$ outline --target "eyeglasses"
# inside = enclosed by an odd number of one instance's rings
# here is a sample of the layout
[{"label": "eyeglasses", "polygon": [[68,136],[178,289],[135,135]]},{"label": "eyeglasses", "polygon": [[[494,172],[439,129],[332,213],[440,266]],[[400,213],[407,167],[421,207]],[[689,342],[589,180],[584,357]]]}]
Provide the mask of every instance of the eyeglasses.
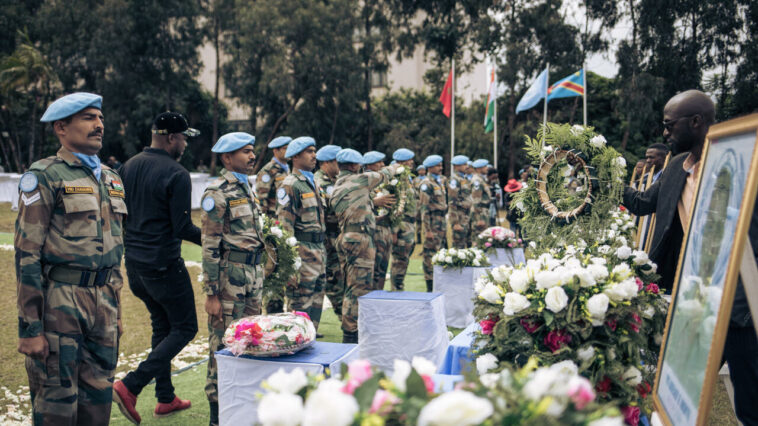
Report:
[{"label": "eyeglasses", "polygon": [[699,114],[691,114],[693,115],[684,116],[671,120],[664,120],[662,123],[664,127],[664,129],[670,132],[673,128],[676,123],[681,120],[686,118],[690,118]]}]

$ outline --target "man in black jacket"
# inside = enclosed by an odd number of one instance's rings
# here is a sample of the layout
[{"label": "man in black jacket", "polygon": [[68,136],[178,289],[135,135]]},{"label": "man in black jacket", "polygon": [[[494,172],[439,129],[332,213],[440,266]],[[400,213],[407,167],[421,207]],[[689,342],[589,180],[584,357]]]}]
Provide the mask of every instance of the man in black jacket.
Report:
[{"label": "man in black jacket", "polygon": [[[649,258],[658,265],[658,272],[661,276],[660,286],[669,294],[672,290],[684,233],[690,219],[699,172],[701,156],[709,126],[715,122],[715,108],[710,98],[702,92],[690,89],[671,98],[664,108],[664,137],[671,145],[673,158],[657,180],[643,193],[627,187],[624,192],[624,205],[635,215],[656,214],[656,223]],[[729,364],[730,374],[735,390],[735,404],[737,417],[745,425],[758,425],[758,411],[755,406],[758,396],[758,338],[752,323],[743,284],[740,278],[735,296],[730,323],[724,349],[724,358]],[[754,249],[753,255],[758,261],[758,209],[753,214],[748,236]]]}]

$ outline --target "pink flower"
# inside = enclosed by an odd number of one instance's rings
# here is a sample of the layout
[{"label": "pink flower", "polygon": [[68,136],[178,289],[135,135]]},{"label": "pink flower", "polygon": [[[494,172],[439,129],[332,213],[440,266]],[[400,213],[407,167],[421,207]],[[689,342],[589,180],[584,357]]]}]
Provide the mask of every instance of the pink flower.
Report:
[{"label": "pink flower", "polygon": [[348,380],[342,390],[344,393],[353,394],[356,389],[373,375],[370,362],[366,360],[356,360],[349,364],[348,369]]},{"label": "pink flower", "polygon": [[489,242],[485,242],[484,246],[488,248],[492,246],[493,245]]},{"label": "pink flower", "polygon": [[420,375],[423,380],[426,387],[427,393],[431,394],[432,393],[434,392],[434,382],[431,376],[429,375]]},{"label": "pink flower", "polygon": [[610,391],[612,385],[612,381],[611,380],[608,376],[604,376],[602,380],[597,383],[595,388],[598,392],[602,393],[606,393]]},{"label": "pink flower", "polygon": [[519,238],[517,241],[518,243],[522,243],[522,239]]},{"label": "pink flower", "polygon": [[520,323],[529,334],[533,334],[540,326],[540,325],[537,321],[525,318],[520,319]]},{"label": "pink flower", "polygon": [[554,353],[561,349],[563,346],[567,345],[571,342],[572,338],[570,334],[564,329],[560,330],[555,330],[551,331],[547,334],[543,340],[543,343]]},{"label": "pink flower", "polygon": [[398,398],[391,393],[382,389],[378,389],[375,394],[368,412],[371,414],[379,414],[380,416],[384,416],[388,414],[392,410],[392,406],[398,402]]},{"label": "pink flower", "polygon": [[650,393],[651,389],[650,383],[644,382],[642,383],[636,387],[636,389],[641,398],[644,399]]},{"label": "pink flower", "polygon": [[654,294],[658,294],[660,290],[659,291],[659,287],[655,283],[651,283],[647,285],[646,290],[647,291]]},{"label": "pink flower", "polygon": [[482,328],[482,333],[486,335],[488,335],[492,334],[495,325],[496,325],[498,319],[497,316],[494,320],[490,319],[487,319],[480,321],[480,325]]},{"label": "pink flower", "polygon": [[644,286],[644,283],[642,281],[639,277],[635,277],[635,281],[638,287],[638,292],[640,289],[641,291]]},{"label": "pink flower", "polygon": [[298,311],[294,311],[294,313],[295,315],[303,317],[309,320],[311,320],[309,316],[306,312]]},{"label": "pink flower", "polygon": [[639,422],[640,416],[640,408],[637,406],[626,406],[621,409],[622,414],[624,415],[624,419],[627,424],[631,426],[637,426]]},{"label": "pink flower", "polygon": [[506,245],[510,248],[514,247],[513,246],[513,243],[509,243]]},{"label": "pink flower", "polygon": [[589,380],[582,377],[575,377],[577,378],[570,380],[568,394],[574,403],[577,409],[582,410],[586,405],[594,400],[596,395]]},{"label": "pink flower", "polygon": [[614,319],[610,319],[606,321],[606,325],[613,331],[615,331],[617,327],[617,321]]}]

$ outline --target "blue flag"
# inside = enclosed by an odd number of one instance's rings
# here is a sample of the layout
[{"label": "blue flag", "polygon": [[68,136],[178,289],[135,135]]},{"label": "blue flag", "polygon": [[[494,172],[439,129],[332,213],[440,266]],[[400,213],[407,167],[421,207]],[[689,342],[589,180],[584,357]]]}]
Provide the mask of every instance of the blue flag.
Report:
[{"label": "blue flag", "polygon": [[533,107],[542,99],[546,97],[547,87],[548,70],[544,69],[539,75],[526,92],[519,102],[516,108],[516,113],[527,110]]},{"label": "blue flag", "polygon": [[580,69],[579,71],[555,83],[548,88],[548,101],[553,99],[580,96],[584,96],[585,90],[585,80],[584,69]]}]

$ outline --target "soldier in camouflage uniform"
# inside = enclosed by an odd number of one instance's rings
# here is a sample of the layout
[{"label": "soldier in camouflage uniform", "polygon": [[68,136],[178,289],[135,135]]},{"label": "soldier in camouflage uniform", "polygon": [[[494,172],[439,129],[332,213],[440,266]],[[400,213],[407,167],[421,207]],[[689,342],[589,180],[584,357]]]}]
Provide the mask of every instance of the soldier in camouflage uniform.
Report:
[{"label": "soldier in camouflage uniform", "polygon": [[205,391],[210,404],[210,424],[218,424],[218,402],[217,367],[214,352],[223,348],[222,340],[225,331],[231,322],[246,316],[261,314],[261,297],[263,274],[260,262],[264,247],[263,231],[259,221],[260,213],[253,197],[252,191],[248,184],[248,174],[252,172],[255,159],[253,148],[256,138],[246,133],[238,132],[223,135],[214,146],[212,152],[218,153],[225,168],[219,177],[206,189],[201,202],[202,212],[203,290],[206,295],[205,311],[208,315],[209,341],[209,358]]},{"label": "soldier in camouflage uniform", "polygon": [[[392,251],[391,282],[394,290],[401,291],[404,289],[404,279],[407,269],[409,261],[415,247],[415,241],[418,205],[418,195],[413,183],[411,180],[411,185],[408,191],[403,219],[392,232],[394,233]],[[412,170],[414,166],[414,159],[415,154],[409,149],[402,148],[397,150],[393,154],[393,158],[399,165]]]},{"label": "soldier in camouflage uniform", "polygon": [[471,225],[472,223],[471,235],[472,241],[475,240],[477,235],[485,230],[489,227],[490,191],[485,175],[487,166],[487,160],[481,159],[477,159],[472,165],[475,171],[472,180],[472,204]]},{"label": "soldier in camouflage uniform", "polygon": [[[388,268],[393,235],[388,214],[389,207],[390,209],[395,201],[395,196],[390,194],[382,194],[382,191],[378,187],[374,189],[372,202],[373,204],[376,224],[374,235],[374,243],[376,251],[376,256],[374,264],[373,285],[373,290],[383,290],[386,277],[386,273]],[[363,164],[366,171],[378,172],[385,167],[384,159],[385,154],[374,151],[366,153],[363,157]]]},{"label": "soldier in camouflage uniform", "polygon": [[[420,193],[419,189],[421,182],[424,178],[426,174],[426,169],[421,163],[416,169],[417,176],[413,179],[413,185],[417,195],[420,197]],[[421,243],[422,241],[421,237],[422,233],[421,215],[421,209],[417,207],[416,216],[416,243]],[[417,201],[421,201],[418,198]]]},{"label": "soldier in camouflage uniform", "polygon": [[422,221],[425,231],[425,238],[423,248],[423,269],[428,293],[432,291],[433,285],[433,271],[432,258],[436,252],[442,249],[447,226],[445,216],[447,211],[446,194],[446,188],[441,182],[440,175],[442,168],[442,157],[438,155],[430,155],[423,161],[428,173],[419,185]]},{"label": "soldier in camouflage uniform", "polygon": [[299,242],[299,255],[303,263],[298,272],[298,277],[294,277],[288,285],[287,292],[290,310],[304,311],[309,315],[317,330],[320,320],[324,295],[326,255],[324,242],[326,237],[325,214],[325,200],[320,190],[315,183],[312,171],[316,164],[316,152],[314,139],[310,137],[299,137],[290,142],[285,156],[293,161],[293,171],[284,181],[281,188],[277,191],[278,215],[282,228],[292,233]]},{"label": "soldier in camouflage uniform", "polygon": [[[276,218],[277,214],[277,201],[276,194],[290,170],[285,157],[286,149],[292,138],[288,136],[280,136],[270,141],[267,147],[272,150],[273,155],[271,160],[260,169],[256,177],[255,191],[261,207],[262,212],[271,218]],[[266,309],[266,313],[278,313],[283,311],[284,300],[273,297],[267,302]],[[284,292],[268,289],[269,283],[264,281],[264,293],[276,295]]]},{"label": "soldier in camouflage uniform", "polygon": [[452,225],[453,246],[456,248],[467,248],[469,245],[469,225],[472,203],[470,182],[466,177],[464,171],[467,167],[468,157],[462,155],[454,156],[451,162],[454,168],[453,174],[448,181],[447,186],[448,190],[449,220]]},{"label": "soldier in camouflage uniform", "polygon": [[342,318],[342,307],[345,291],[345,287],[337,249],[337,239],[339,235],[339,223],[335,214],[328,202],[333,190],[339,170],[336,160],[336,154],[342,148],[335,145],[326,145],[317,151],[316,158],[320,165],[319,169],[314,175],[315,182],[322,192],[327,205],[326,210],[326,239],[325,243],[326,257],[326,273],[325,294],[329,299],[340,322]]},{"label": "soldier in camouflage uniform", "polygon": [[88,93],[73,93],[53,102],[42,117],[41,122],[50,122],[62,146],[56,155],[33,163],[20,180],[20,201],[14,242],[16,259],[19,352],[26,354],[25,363],[30,388],[33,424],[70,425],[108,425],[112,403],[112,384],[118,356],[118,341],[121,331],[120,291],[123,283],[120,267],[123,252],[122,221],[127,212],[121,179],[116,172],[101,164],[96,155],[102,146],[103,122],[100,96]]},{"label": "soldier in camouflage uniform", "polygon": [[342,149],[337,156],[340,172],[329,203],[338,217],[341,231],[338,241],[339,253],[346,284],[346,290],[342,312],[343,343],[358,343],[358,297],[365,295],[373,290],[373,273],[376,253],[373,238],[375,227],[375,217],[373,212],[371,199],[374,189],[381,184],[390,180],[398,165],[392,165],[377,172],[359,173],[363,158],[357,151],[350,149]]}]

